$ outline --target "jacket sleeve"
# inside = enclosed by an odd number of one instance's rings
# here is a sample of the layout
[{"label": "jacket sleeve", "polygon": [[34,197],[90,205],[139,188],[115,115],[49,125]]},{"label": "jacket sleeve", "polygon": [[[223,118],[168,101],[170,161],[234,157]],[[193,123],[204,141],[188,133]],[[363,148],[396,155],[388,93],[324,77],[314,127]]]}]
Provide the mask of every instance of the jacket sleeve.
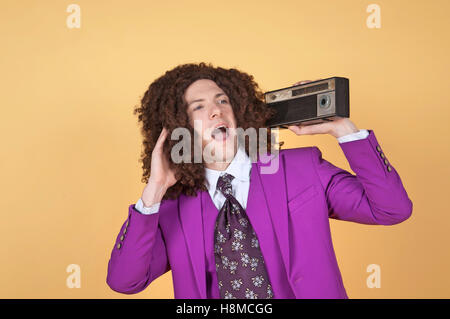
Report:
[{"label": "jacket sleeve", "polygon": [[397,172],[384,153],[372,130],[368,130],[370,135],[364,139],[339,144],[356,176],[349,172],[335,166],[323,158],[320,150],[315,146],[311,148],[312,161],[326,195],[330,218],[365,224],[394,225],[408,219],[412,213],[412,202],[409,198]]},{"label": "jacket sleeve", "polygon": [[155,279],[170,270],[166,249],[159,222],[160,213],[145,215],[138,212],[135,208],[134,204],[129,206],[128,218],[123,225],[118,235],[108,264],[107,283],[111,289],[117,292],[127,294],[132,294],[137,293],[143,290]]}]

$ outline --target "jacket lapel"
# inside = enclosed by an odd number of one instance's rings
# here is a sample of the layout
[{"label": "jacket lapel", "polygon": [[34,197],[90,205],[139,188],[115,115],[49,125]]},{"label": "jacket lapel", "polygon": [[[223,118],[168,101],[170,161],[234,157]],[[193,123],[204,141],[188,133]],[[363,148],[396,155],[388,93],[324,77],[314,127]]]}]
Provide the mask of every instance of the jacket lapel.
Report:
[{"label": "jacket lapel", "polygon": [[201,191],[199,195],[194,197],[192,196],[181,195],[180,199],[179,216],[181,223],[185,240],[188,250],[196,281],[200,295],[200,298],[206,299],[206,277],[205,254],[204,240],[203,231],[202,210],[201,200],[203,191]]},{"label": "jacket lapel", "polygon": [[281,155],[279,154],[270,156],[272,160],[275,156],[279,156],[278,161],[279,166],[276,172],[268,174],[262,174],[261,167],[268,165],[266,164],[262,164],[260,160],[252,164],[252,174],[259,178],[262,186],[262,192],[261,196],[264,196],[264,204],[266,204],[269,211],[272,222],[280,247],[281,252],[287,273],[290,274],[289,244],[288,219],[286,183],[284,167]]}]

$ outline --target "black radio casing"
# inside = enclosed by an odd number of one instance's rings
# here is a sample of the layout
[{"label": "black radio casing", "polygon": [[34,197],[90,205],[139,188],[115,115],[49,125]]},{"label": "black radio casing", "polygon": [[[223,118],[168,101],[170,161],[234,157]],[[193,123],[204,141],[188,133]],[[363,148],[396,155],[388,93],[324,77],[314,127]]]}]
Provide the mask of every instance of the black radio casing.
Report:
[{"label": "black radio casing", "polygon": [[273,117],[266,122],[266,126],[270,128],[280,127],[281,128],[286,128],[290,125],[296,125],[301,123],[303,125],[312,125],[327,122],[342,117],[349,117],[349,79],[342,77],[331,77],[286,88],[270,91],[264,93],[265,103],[270,107],[275,109],[276,113]]}]

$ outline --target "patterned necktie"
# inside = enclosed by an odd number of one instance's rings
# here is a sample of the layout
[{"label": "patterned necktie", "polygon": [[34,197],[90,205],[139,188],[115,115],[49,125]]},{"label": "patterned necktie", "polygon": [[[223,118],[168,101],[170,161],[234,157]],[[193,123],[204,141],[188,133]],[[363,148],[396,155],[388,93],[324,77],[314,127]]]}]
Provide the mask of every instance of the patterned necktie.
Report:
[{"label": "patterned necktie", "polygon": [[230,299],[268,299],[273,298],[272,288],[267,273],[263,257],[259,246],[259,242],[251,224],[243,208],[232,194],[232,189],[231,182],[235,177],[226,173],[219,178],[217,184],[217,189],[225,196],[226,200],[219,212],[216,222],[214,235],[215,241],[214,250],[217,276],[221,298]]}]

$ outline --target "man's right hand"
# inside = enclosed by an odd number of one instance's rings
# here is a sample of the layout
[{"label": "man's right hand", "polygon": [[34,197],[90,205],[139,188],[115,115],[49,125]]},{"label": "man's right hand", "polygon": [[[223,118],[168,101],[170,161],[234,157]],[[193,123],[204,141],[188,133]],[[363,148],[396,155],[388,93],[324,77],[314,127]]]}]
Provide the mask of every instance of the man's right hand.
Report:
[{"label": "man's right hand", "polygon": [[148,182],[143,191],[142,197],[141,197],[145,207],[149,207],[152,205],[161,201],[168,188],[174,185],[177,181],[173,170],[169,166],[169,161],[163,152],[163,145],[168,133],[165,127],[163,128],[152,152],[150,175]]}]

